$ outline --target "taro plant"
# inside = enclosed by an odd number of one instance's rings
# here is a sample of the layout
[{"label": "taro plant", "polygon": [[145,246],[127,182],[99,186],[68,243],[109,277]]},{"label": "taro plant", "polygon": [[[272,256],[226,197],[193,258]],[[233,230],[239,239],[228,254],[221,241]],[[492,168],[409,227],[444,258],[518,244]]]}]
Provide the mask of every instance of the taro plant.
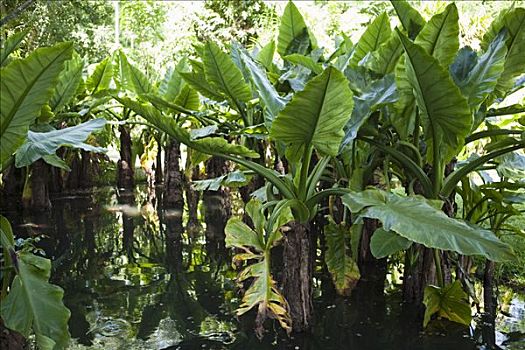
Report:
[{"label": "taro plant", "polygon": [[[193,62],[194,71],[183,75],[187,82],[208,98],[227,102],[236,113],[224,112],[223,116],[240,122],[245,127],[252,125],[245,108],[251,95],[263,110],[262,138],[266,135],[273,150],[289,163],[284,175],[246,158],[256,158],[260,155],[241,144],[218,137],[192,138],[191,133],[171,118],[164,116],[150,104],[119,98],[123,104],[145,118],[149,125],[197,151],[225,158],[261,176],[267,181],[263,208],[276,218],[282,210],[291,210],[293,219],[284,235],[283,295],[288,303],[292,330],[304,331],[312,326],[312,272],[313,266],[311,224],[321,202],[329,196],[343,196],[343,201],[353,214],[356,224],[362,218],[379,219],[383,225],[373,239],[373,249],[378,256],[385,256],[395,251],[414,246],[414,242],[428,248],[439,269],[443,250],[466,255],[480,255],[500,262],[513,258],[512,250],[489,231],[446,215],[441,208],[462,177],[488,160],[522,147],[522,140],[516,139],[501,149],[473,161],[445,177],[445,168],[462,148],[474,125],[473,114],[466,99],[445,69],[453,60],[457,50],[457,12],[453,5],[426,23],[405,1],[394,4],[412,41],[398,29],[392,33],[387,15],[378,16],[354,49],[348,39],[343,40],[327,60],[322,57],[297,8],[289,1],[282,19],[279,34],[278,52],[284,60],[283,71],[271,60],[272,45],[265,47],[255,59],[243,49],[232,45],[233,59],[213,44],[206,43],[201,50],[202,62]],[[346,231],[327,229],[329,249],[327,263],[340,293],[344,294],[359,279],[354,260],[347,255]],[[357,185],[320,189],[319,183],[334,156],[348,166],[359,155],[360,167],[369,160],[366,153],[377,155],[366,171],[350,166],[343,173]],[[377,189],[362,190],[365,175],[373,173],[382,163],[388,176],[394,172],[406,185],[408,196]],[[260,310],[262,320],[267,307],[260,299],[251,299],[250,305],[263,305]],[[252,253],[263,254],[267,248],[251,242]],[[270,279],[265,279],[266,291],[275,291]],[[396,70],[398,98],[392,74]],[[447,287],[438,270],[441,289]],[[255,286],[259,287],[262,280],[256,279]],[[183,114],[192,114],[176,106]],[[255,236],[251,230],[246,236]]]},{"label": "taro plant", "polygon": [[[523,30],[519,28],[524,11],[518,8],[506,12],[495,21],[484,40],[485,51],[479,58],[471,48],[465,48],[456,53],[459,46],[458,39],[457,11],[454,4],[448,5],[444,12],[436,15],[426,24],[405,2],[393,2],[405,30],[414,40],[410,40],[400,29],[362,64],[380,74],[390,71],[395,66],[399,100],[382,113],[379,118],[368,121],[378,131],[367,134],[363,127],[355,134],[358,141],[364,141],[385,156],[387,172],[396,174],[403,182],[410,197],[384,193],[378,190],[368,190],[348,195],[344,201],[352,211],[366,217],[379,219],[384,225],[372,239],[372,252],[381,258],[398,249],[408,249],[404,283],[417,280],[416,276],[425,276],[412,290],[420,288],[413,297],[417,300],[423,295],[423,288],[434,279],[429,274],[435,265],[437,282],[443,292],[432,294],[456,298],[458,293],[448,293],[458,287],[448,287],[447,272],[442,270],[443,260],[448,257],[439,251],[451,251],[465,255],[482,255],[494,261],[503,261],[513,258],[511,249],[497,240],[492,232],[446,217],[445,213],[439,213],[443,200],[448,216],[454,216],[452,193],[463,177],[498,157],[523,149],[524,145],[518,130],[486,130],[475,132],[489,116],[519,111],[519,106],[499,111],[488,109],[497,96],[502,98],[516,90],[513,83],[525,67],[515,59],[516,50],[525,44]],[[454,169],[454,161],[465,144],[491,135],[504,135],[504,141],[493,145],[487,153]],[[412,231],[409,227],[411,220],[393,213],[404,207],[403,215],[422,218],[423,211],[429,212]],[[409,262],[416,260],[420,274],[408,275],[413,268]],[[438,217],[442,217],[424,231],[419,228]],[[434,249],[432,253],[410,243],[415,242]],[[471,317],[461,317],[463,323],[468,323]],[[462,296],[455,301],[467,303]],[[400,57],[396,53],[400,49],[405,54]],[[431,261],[434,256],[432,265],[424,265],[426,261]],[[430,253],[430,260],[423,256]],[[413,194],[424,195],[424,199]],[[507,86],[506,90],[497,87]]]},{"label": "taro plant", "polygon": [[[37,344],[41,349],[62,349],[66,347],[69,339],[68,325],[69,311],[62,303],[63,289],[49,283],[51,264],[49,260],[23,249],[17,251],[10,224],[4,217],[0,217],[0,233],[4,266],[2,273],[1,316],[6,327],[16,331],[27,337],[34,332]],[[72,43],[63,43],[52,47],[38,49],[21,59],[14,59],[0,69],[1,90],[0,135],[2,147],[0,153],[0,167],[2,171],[13,163],[14,155],[27,138],[29,128],[53,94],[53,89],[66,61],[72,56]],[[17,47],[9,39],[2,47],[2,62],[6,62],[9,53]]]},{"label": "taro plant", "polygon": [[263,330],[263,323],[267,317],[277,319],[279,323],[287,332],[291,332],[292,322],[289,313],[289,306],[272,276],[271,265],[271,250],[283,237],[283,231],[287,228],[286,224],[294,219],[289,208],[282,210],[272,210],[255,198],[246,204],[245,210],[253,224],[253,228],[244,223],[241,218],[234,217],[229,219],[225,229],[227,247],[239,249],[239,253],[235,255],[234,261],[249,263],[239,274],[238,281],[242,283],[249,279],[253,279],[242,299],[242,303],[237,311],[237,315],[241,315],[257,306],[256,331],[258,336],[262,338]]}]

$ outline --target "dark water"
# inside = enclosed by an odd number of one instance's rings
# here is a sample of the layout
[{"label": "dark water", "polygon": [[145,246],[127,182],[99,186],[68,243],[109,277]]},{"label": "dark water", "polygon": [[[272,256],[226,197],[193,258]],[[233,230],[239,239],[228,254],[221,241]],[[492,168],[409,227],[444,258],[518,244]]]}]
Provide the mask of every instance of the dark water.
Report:
[{"label": "dark water", "polygon": [[231,260],[220,239],[206,239],[203,232],[183,233],[180,240],[177,224],[182,212],[162,209],[154,192],[139,190],[132,196],[119,196],[113,188],[103,188],[90,195],[54,198],[52,212],[47,214],[26,214],[4,213],[12,222],[17,234],[32,237],[45,236],[38,244],[54,262],[53,282],[65,289],[64,303],[71,310],[70,331],[73,338],[70,349],[380,349],[489,349],[487,342],[494,342],[502,349],[525,349],[525,297],[502,289],[500,301],[505,312],[496,319],[496,331],[480,319],[469,328],[444,322],[422,332],[416,310],[401,304],[395,273],[389,274],[387,287],[368,281],[361,281],[351,298],[336,297],[329,283],[321,273],[316,277],[315,301],[316,325],[313,334],[288,338],[270,320],[266,326],[268,333],[260,342],[253,331],[253,314],[237,318],[234,312],[240,300],[235,287],[236,272],[231,265]]}]

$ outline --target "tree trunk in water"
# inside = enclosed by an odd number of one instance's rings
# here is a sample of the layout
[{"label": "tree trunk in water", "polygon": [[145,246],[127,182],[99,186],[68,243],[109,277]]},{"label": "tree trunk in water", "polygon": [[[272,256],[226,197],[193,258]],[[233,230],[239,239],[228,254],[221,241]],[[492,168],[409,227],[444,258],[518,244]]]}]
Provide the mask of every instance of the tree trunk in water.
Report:
[{"label": "tree trunk in water", "polygon": [[200,178],[200,174],[199,167],[195,166],[192,171],[191,179],[187,179],[185,183],[186,200],[188,208],[188,215],[187,230],[190,235],[193,235],[202,229],[202,226],[199,219],[198,214],[198,208],[200,197],[200,192],[193,189],[190,181],[198,180]]},{"label": "tree trunk in water", "polygon": [[82,150],[81,153],[81,170],[82,168],[81,175],[80,188],[85,189],[91,189],[93,186],[93,163],[92,159],[93,154],[90,152]]},{"label": "tree trunk in water", "polygon": [[358,256],[357,258],[359,270],[361,275],[361,279],[370,281],[374,281],[377,283],[383,283],[386,277],[387,267],[387,258],[377,259],[372,255],[370,248],[370,241],[373,234],[379,226],[379,221],[375,219],[371,219],[365,218],[363,221],[362,235],[359,243]]},{"label": "tree trunk in water", "polygon": [[181,209],[180,215],[182,219],[182,210],[184,206],[183,189],[183,175],[180,169],[180,143],[174,140],[170,142],[166,151],[165,167],[164,206],[170,208],[177,208]]},{"label": "tree trunk in water", "polygon": [[427,248],[422,245],[414,243],[405,256],[405,265],[403,279],[403,298],[405,302],[420,304],[422,303],[424,290],[426,286],[437,283],[436,273],[434,261],[434,257],[432,249]]},{"label": "tree trunk in water", "polygon": [[[221,186],[218,191],[204,191],[203,195],[204,209],[205,209],[206,235],[207,240],[222,242],[224,241],[224,229],[227,222],[231,215],[231,201],[229,189]],[[224,159],[213,156],[206,164],[206,172],[208,178],[213,178],[221,176],[227,173],[229,169],[227,163]]]},{"label": "tree trunk in water", "polygon": [[118,171],[117,180],[117,186],[120,188],[129,189],[133,189],[134,179],[134,171],[132,167],[132,152],[131,148],[132,144],[130,132],[124,125],[119,125],[120,139],[120,159],[117,164]]},{"label": "tree trunk in water", "polygon": [[304,332],[310,330],[313,324],[313,265],[314,261],[311,248],[311,239],[307,225],[296,223],[291,223],[289,231],[284,234],[284,245],[283,258],[284,262],[283,277],[283,289],[284,295],[290,306],[290,314],[292,321],[292,328],[294,332]]},{"label": "tree trunk in water", "polygon": [[24,185],[25,173],[25,169],[21,168],[17,168],[12,164],[2,175],[2,180],[3,184],[0,193],[0,207],[8,209],[20,209],[22,194]]},{"label": "tree trunk in water", "polygon": [[50,166],[41,159],[31,165],[31,174],[30,178],[31,186],[31,197],[30,201],[29,206],[32,210],[47,210],[51,208],[51,202],[49,196],[49,191],[48,187],[49,179],[49,171]]}]

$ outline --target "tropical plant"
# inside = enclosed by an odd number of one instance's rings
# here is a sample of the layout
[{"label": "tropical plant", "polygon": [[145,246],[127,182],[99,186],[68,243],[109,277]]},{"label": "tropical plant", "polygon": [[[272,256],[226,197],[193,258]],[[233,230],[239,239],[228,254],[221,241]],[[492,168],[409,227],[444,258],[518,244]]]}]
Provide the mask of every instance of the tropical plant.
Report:
[{"label": "tropical plant", "polygon": [[[63,290],[48,283],[51,266],[50,261],[24,250],[16,251],[11,227],[6,218],[0,216],[1,228],[1,238],[5,263],[5,270],[2,274],[2,301],[1,316],[5,325],[27,337],[33,330],[38,346],[43,349],[62,349],[67,345],[69,337],[67,325],[69,311],[62,303]],[[66,61],[71,57],[72,44],[64,43],[48,48],[40,48],[29,54],[26,58],[15,60],[0,69],[2,93],[1,100],[2,105],[0,135],[2,142],[0,157],[0,169],[4,170],[12,162],[14,154],[25,141],[30,127],[44,105],[53,96],[53,89]]]}]

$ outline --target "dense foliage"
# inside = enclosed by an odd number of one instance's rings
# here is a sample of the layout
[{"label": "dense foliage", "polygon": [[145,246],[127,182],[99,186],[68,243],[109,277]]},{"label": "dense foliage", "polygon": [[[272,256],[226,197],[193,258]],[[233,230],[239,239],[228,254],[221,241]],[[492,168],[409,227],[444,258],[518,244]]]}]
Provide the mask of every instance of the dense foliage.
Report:
[{"label": "dense foliage", "polygon": [[[47,43],[50,38],[34,39],[30,31],[15,32],[1,44],[1,169],[26,168],[24,196],[31,199],[35,192],[33,164],[43,162],[60,170],[60,176],[71,170],[67,155],[89,159],[88,152],[105,153],[114,128],[119,129],[120,159],[118,187],[126,187],[133,175],[134,159],[138,154],[144,164],[155,162],[160,173],[160,150],[177,155],[167,166],[178,174],[181,143],[187,155],[185,175],[211,159],[227,159],[232,170],[210,179],[195,182],[195,189],[215,191],[224,186],[248,188],[243,218],[231,217],[225,226],[225,246],[236,250],[234,260],[242,267],[237,282],[247,285],[238,314],[257,309],[256,332],[262,337],[267,318],[275,319],[287,332],[308,330],[313,324],[313,269],[319,248],[337,293],[347,297],[364,274],[363,250],[378,259],[403,256],[405,300],[425,305],[424,327],[436,316],[469,326],[473,257],[484,264],[486,283],[491,282],[494,263],[505,263],[517,258],[513,248],[501,239],[503,232],[523,237],[523,228],[513,224],[513,217],[523,217],[525,145],[523,101],[514,101],[524,87],[525,8],[510,7],[501,11],[481,37],[478,49],[460,43],[460,17],[457,6],[452,2],[427,20],[405,0],[372,7],[374,17],[355,43],[342,31],[331,47],[322,47],[294,2],[287,2],[279,21],[276,38],[260,46],[251,45],[258,28],[273,20],[274,12],[257,0],[233,9],[236,3],[206,2],[206,6],[224,19],[229,34],[210,35],[217,28],[197,29],[193,48],[175,62],[170,61],[165,75],[158,74],[149,63],[134,64],[144,58],[137,48],[154,38],[165,15],[156,2],[125,3],[120,10],[137,7],[142,16],[121,16],[123,25],[136,34],[140,25],[152,29],[133,36],[122,32],[124,47],[103,58],[85,75],[86,62],[67,42],[36,49],[29,44],[19,58],[15,52],[22,43]],[[2,273],[2,318],[6,326],[27,336],[34,331],[39,348],[64,349],[68,339],[67,326],[68,311],[61,302],[61,288],[49,284],[50,261],[15,246],[9,222],[1,216],[2,248],[8,269]],[[283,277],[277,280],[271,261],[274,246],[283,244]],[[71,5],[77,11],[90,13],[94,8]],[[91,49],[78,53],[99,59]],[[485,300],[485,313],[493,313],[489,302]],[[40,323],[44,312],[53,322]],[[131,141],[133,126],[140,140]],[[486,284],[488,298],[492,296],[491,284]],[[96,3],[108,12],[107,4]],[[173,187],[165,180],[166,191]],[[103,130],[97,137],[90,133]]]}]

